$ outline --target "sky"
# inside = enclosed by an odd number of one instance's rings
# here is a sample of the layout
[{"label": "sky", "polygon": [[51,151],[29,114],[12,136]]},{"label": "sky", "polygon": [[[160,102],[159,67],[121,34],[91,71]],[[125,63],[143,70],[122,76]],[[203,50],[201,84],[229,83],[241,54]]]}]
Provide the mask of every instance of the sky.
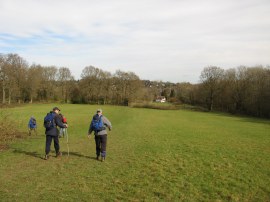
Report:
[{"label": "sky", "polygon": [[205,67],[216,66],[226,69],[235,68],[242,65],[249,66],[261,65],[266,66],[270,65],[270,0],[264,0],[135,0],[76,0],[0,0],[0,53],[4,54],[11,53],[17,53],[30,64],[40,64],[44,66],[68,67],[75,78],[79,80],[83,69],[90,65],[112,73],[118,70],[129,72],[133,72],[142,79],[162,81],[198,83],[201,72]]}]

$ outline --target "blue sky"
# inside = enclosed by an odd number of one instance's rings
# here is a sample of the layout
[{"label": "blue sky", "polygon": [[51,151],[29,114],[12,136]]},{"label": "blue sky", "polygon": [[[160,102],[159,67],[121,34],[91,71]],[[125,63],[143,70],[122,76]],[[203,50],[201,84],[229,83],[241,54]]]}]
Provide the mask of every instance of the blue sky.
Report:
[{"label": "blue sky", "polygon": [[141,79],[158,80],[176,82],[188,82],[197,83],[201,72],[203,68],[212,65],[218,66],[225,69],[237,67],[241,65],[252,66],[257,65],[270,66],[270,0],[206,0],[202,1],[196,0],[142,0],[132,1],[122,0],[108,1],[80,0],[76,1],[68,0],[44,0],[40,1],[34,0],[0,0],[0,53],[17,53],[29,62],[44,65],[54,65],[58,67],[68,67],[76,78],[80,78],[83,67],[91,65],[112,73],[118,70],[135,72]]}]

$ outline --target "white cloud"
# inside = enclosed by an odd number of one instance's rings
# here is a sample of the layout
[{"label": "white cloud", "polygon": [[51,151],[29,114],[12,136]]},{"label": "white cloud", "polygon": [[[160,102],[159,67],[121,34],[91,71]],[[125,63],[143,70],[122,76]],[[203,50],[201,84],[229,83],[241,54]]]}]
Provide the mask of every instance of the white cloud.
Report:
[{"label": "white cloud", "polygon": [[214,65],[226,68],[236,67],[240,65],[270,65],[270,43],[270,2],[266,0],[241,0],[237,1],[229,0],[225,1],[213,0],[200,1],[196,0],[159,0],[133,1],[119,0],[113,1],[105,0],[101,1],[85,0],[74,1],[70,0],[45,0],[41,1],[31,0],[0,0],[0,52],[8,52],[17,53],[26,59],[30,63],[34,62],[44,65],[68,66],[78,79],[84,66],[93,65],[105,70],[113,72],[117,69],[125,71],[133,71],[143,79],[160,80],[178,82],[186,81],[197,82],[201,71],[205,66]]}]

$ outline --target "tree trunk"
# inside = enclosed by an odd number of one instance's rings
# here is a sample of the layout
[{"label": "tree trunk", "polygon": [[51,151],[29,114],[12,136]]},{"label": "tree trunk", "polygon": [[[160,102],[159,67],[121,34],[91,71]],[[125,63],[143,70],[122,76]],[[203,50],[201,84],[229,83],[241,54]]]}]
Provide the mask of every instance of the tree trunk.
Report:
[{"label": "tree trunk", "polygon": [[2,103],[5,104],[5,89],[4,84],[3,82],[3,88],[2,89],[3,93],[2,91],[3,97]]},{"label": "tree trunk", "polygon": [[33,101],[33,96],[31,94],[30,98],[30,102],[32,105]]},{"label": "tree trunk", "polygon": [[11,102],[11,91],[9,90],[8,103],[10,106]]}]

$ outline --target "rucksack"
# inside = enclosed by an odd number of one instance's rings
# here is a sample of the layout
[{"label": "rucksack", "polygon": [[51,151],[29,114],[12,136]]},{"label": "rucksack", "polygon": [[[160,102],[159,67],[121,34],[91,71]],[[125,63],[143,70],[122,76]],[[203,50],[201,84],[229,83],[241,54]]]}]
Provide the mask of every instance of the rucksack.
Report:
[{"label": "rucksack", "polygon": [[36,119],[33,118],[32,121],[32,125],[35,126],[36,124]]},{"label": "rucksack", "polygon": [[29,122],[29,127],[32,128],[36,128],[36,119],[32,118],[31,118]]},{"label": "rucksack", "polygon": [[51,113],[47,113],[47,114],[44,118],[44,127],[47,129],[45,130],[49,130],[55,127],[56,126],[54,118],[55,117],[55,113],[49,112]]},{"label": "rucksack", "polygon": [[63,123],[67,123],[67,121],[66,117],[63,116],[62,121]]},{"label": "rucksack", "polygon": [[98,132],[106,129],[103,124],[102,118],[102,114],[100,117],[97,113],[96,115],[94,115],[92,120],[91,123],[91,129],[96,132]]}]

